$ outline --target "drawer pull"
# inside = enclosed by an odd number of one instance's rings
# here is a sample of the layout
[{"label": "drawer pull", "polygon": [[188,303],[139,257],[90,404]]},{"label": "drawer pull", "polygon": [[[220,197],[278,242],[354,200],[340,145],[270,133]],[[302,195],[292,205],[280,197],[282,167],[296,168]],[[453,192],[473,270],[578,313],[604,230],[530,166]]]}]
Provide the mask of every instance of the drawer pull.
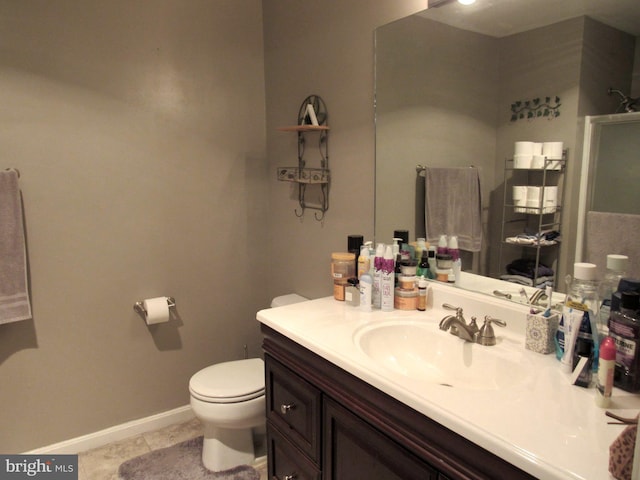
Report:
[{"label": "drawer pull", "polygon": [[[296,477],[297,479],[297,474],[295,473],[292,474],[283,476],[283,480],[295,480]],[[279,478],[278,477],[274,475],[272,478],[272,480],[279,480]]]},{"label": "drawer pull", "polygon": [[[293,403],[289,404],[281,404],[280,408],[281,414],[285,415],[291,410],[295,409],[295,405],[296,404]],[[290,477],[290,480],[294,478],[295,478],[295,476],[289,476],[285,478],[285,480],[289,477]]]}]

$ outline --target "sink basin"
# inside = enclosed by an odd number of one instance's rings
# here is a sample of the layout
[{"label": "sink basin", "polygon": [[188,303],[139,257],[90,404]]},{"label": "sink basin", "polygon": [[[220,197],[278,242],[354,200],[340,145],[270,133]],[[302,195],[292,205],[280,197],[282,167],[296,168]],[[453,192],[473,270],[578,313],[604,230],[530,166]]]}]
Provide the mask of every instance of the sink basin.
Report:
[{"label": "sink basin", "polygon": [[449,387],[478,390],[498,390],[513,387],[523,382],[532,372],[531,365],[524,355],[523,346],[515,342],[503,341],[498,330],[498,344],[490,347],[470,343],[439,329],[437,323],[428,323],[423,321],[391,320],[369,324],[360,328],[354,334],[354,343],[360,350],[378,365],[391,373],[399,374],[417,381],[433,383]]}]

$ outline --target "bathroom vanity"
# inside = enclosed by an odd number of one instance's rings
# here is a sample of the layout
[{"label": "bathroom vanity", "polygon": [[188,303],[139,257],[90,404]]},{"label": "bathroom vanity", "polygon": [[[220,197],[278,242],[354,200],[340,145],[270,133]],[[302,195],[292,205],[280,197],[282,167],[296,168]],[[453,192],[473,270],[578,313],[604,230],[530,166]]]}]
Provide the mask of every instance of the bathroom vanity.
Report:
[{"label": "bathroom vanity", "polygon": [[[433,285],[429,299],[431,307],[425,312],[362,312],[330,297],[258,312],[257,318],[262,324],[265,353],[269,478],[283,480],[351,478],[399,479],[521,479],[608,478],[608,447],[625,427],[608,424],[604,411],[594,405],[594,390],[572,386],[553,355],[543,355],[524,349],[524,329],[527,308],[445,286]],[[438,328],[439,321],[449,313],[440,307],[445,302],[461,307],[467,319],[477,315],[479,324],[486,314],[508,321],[506,329],[496,328],[497,345],[489,347],[468,343]],[[628,417],[640,411],[640,398],[615,389],[611,410]]]},{"label": "bathroom vanity", "polygon": [[414,410],[284,337],[268,327],[264,327],[266,360],[269,473],[271,479],[316,479],[357,478],[383,480],[387,479],[410,480],[476,478],[532,479],[533,477]]}]

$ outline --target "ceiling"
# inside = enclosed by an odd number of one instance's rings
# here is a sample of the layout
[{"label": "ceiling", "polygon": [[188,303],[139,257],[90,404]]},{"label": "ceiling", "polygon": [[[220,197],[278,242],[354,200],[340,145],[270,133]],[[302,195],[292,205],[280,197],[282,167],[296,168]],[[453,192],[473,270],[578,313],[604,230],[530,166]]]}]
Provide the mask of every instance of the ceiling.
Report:
[{"label": "ceiling", "polygon": [[478,0],[470,6],[464,6],[454,1],[444,0],[438,8],[429,8],[427,17],[456,27],[498,37],[501,37],[547,25],[579,16],[587,15],[603,23],[636,36],[640,36],[640,0]]}]

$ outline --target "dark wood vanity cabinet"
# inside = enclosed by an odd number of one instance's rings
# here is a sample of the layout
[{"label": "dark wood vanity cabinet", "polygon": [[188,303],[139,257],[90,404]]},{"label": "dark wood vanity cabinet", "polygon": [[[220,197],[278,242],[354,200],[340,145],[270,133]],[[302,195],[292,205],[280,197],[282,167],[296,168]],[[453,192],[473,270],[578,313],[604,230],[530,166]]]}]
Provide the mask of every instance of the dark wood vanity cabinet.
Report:
[{"label": "dark wood vanity cabinet", "polygon": [[273,330],[263,325],[265,360],[269,480],[410,480],[531,479],[535,478],[354,376]]}]

